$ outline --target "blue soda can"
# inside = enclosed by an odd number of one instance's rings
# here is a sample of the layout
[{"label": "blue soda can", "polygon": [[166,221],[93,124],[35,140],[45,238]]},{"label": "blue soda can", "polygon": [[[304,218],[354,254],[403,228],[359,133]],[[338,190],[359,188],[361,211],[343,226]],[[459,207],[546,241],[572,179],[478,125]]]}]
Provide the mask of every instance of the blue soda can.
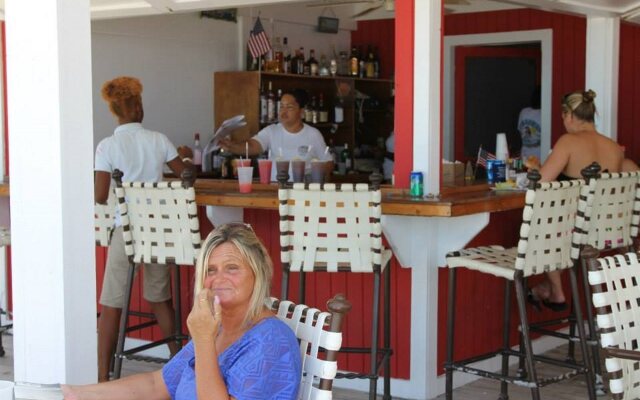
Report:
[{"label": "blue soda can", "polygon": [[422,172],[414,171],[410,175],[410,196],[415,197],[423,197],[423,176]]},{"label": "blue soda can", "polygon": [[487,174],[487,184],[494,184],[500,182],[506,182],[506,164],[504,160],[498,160],[492,159],[494,160],[487,160],[486,164]]}]

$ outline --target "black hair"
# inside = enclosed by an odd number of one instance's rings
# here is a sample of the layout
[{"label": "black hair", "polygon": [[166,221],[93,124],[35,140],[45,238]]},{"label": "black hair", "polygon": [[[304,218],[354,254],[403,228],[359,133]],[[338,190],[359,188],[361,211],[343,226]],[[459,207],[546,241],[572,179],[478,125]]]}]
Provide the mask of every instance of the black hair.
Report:
[{"label": "black hair", "polygon": [[532,93],[531,102],[531,107],[535,109],[540,109],[541,107],[541,89],[540,85],[536,85]]},{"label": "black hair", "polygon": [[307,105],[309,98],[308,94],[306,90],[295,88],[297,89],[288,89],[283,91],[282,95],[288,94],[294,98],[298,104],[300,108],[304,108]]}]

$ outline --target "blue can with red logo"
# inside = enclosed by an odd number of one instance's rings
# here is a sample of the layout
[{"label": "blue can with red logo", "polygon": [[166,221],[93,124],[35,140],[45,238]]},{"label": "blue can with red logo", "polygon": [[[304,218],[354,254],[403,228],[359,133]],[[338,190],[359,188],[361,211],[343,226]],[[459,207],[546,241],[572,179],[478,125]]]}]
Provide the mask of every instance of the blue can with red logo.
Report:
[{"label": "blue can with red logo", "polygon": [[423,180],[423,176],[422,172],[417,171],[413,171],[410,175],[410,196],[415,197],[422,197],[424,192],[423,188],[424,186]]},{"label": "blue can with red logo", "polygon": [[504,160],[499,160],[491,159],[486,161],[487,179],[487,184],[493,184],[506,181],[506,164]]}]

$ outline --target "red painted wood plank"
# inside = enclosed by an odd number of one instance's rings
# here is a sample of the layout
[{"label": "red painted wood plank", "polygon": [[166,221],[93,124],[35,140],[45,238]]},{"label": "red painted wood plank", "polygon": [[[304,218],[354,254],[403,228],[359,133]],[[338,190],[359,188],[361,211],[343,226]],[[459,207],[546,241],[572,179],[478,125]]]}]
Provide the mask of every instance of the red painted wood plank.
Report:
[{"label": "red painted wood plank", "polygon": [[395,117],[394,127],[395,133],[395,153],[402,155],[394,165],[395,185],[399,187],[408,188],[409,180],[409,175],[412,169],[413,163],[413,70],[414,60],[413,56],[414,42],[414,1],[401,1],[396,3],[395,48],[395,60],[403,60],[395,64],[396,72],[395,80],[396,92]]}]

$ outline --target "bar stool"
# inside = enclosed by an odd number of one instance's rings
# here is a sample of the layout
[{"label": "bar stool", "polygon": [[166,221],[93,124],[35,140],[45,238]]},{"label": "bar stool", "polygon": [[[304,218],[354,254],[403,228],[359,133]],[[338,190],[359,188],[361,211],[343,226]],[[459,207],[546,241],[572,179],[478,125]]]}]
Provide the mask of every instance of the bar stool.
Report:
[{"label": "bar stool", "polygon": [[[2,343],[2,334],[13,327],[11,312],[4,308],[8,306],[8,298],[7,291],[8,285],[6,263],[1,267],[5,269],[2,272],[2,278],[0,281],[2,285],[1,298],[2,303],[0,306],[0,316],[2,319],[0,322],[0,358],[6,354]],[[11,246],[11,234],[9,229],[5,227],[0,227],[0,247],[4,251],[6,251],[6,246]]]},{"label": "bar stool", "polygon": [[310,308],[303,304],[296,304],[286,300],[281,301],[273,297],[267,300],[267,306],[276,313],[277,317],[291,328],[300,342],[300,351],[302,359],[302,373],[300,387],[297,400],[330,400],[332,396],[332,384],[337,372],[337,353],[342,343],[342,325],[347,312],[351,309],[351,305],[343,295],[339,294],[327,302],[328,312],[322,312],[315,308]]},{"label": "bar stool", "polygon": [[[145,182],[122,182],[122,172],[116,169],[113,174],[116,184],[115,190],[123,228],[125,251],[130,261],[130,265],[124,304],[115,355],[114,368],[114,377],[119,379],[123,358],[155,362],[164,362],[168,360],[151,357],[136,355],[136,353],[173,341],[180,343],[188,338],[182,331],[182,327],[179,265],[194,265],[200,248],[201,240],[193,185],[194,175],[190,169],[185,169],[181,181]],[[175,334],[169,337],[124,351],[125,333],[141,329],[154,325],[155,321],[128,327],[128,317],[132,315],[151,318],[151,314],[139,313],[130,311],[131,294],[136,268],[138,263],[152,263],[168,265],[175,265],[174,274]]]},{"label": "bar stool", "polygon": [[[381,211],[380,173],[372,175],[372,185],[364,184],[307,184],[296,183],[291,187],[288,183],[288,173],[277,175],[280,187],[278,194],[279,198],[281,259],[283,268],[282,285],[282,299],[288,299],[289,272],[300,272],[299,302],[304,302],[305,273],[318,271],[329,272],[372,273],[373,277],[371,339],[371,348],[342,347],[341,351],[352,353],[364,353],[372,355],[368,374],[356,373],[337,373],[336,378],[357,378],[370,380],[369,398],[375,400],[380,367],[384,369],[384,399],[390,399],[390,359],[392,352],[390,345],[390,271],[389,262],[393,253],[382,246]],[[383,314],[383,348],[378,348],[378,336],[380,281],[383,273],[384,309]]]},{"label": "bar stool", "polygon": [[117,203],[114,188],[110,188],[107,203],[105,204],[94,203],[94,210],[95,240],[97,246],[104,247],[108,247],[110,243],[112,233],[115,228],[115,214]]},{"label": "bar stool", "polygon": [[[592,348],[597,394],[604,394],[604,385],[601,374],[597,328],[593,317],[590,286],[588,281],[586,263],[583,253],[589,247],[596,252],[596,259],[600,251],[621,250],[625,252],[634,250],[634,242],[638,235],[638,227],[640,223],[640,172],[600,173],[601,167],[595,161],[586,170],[587,185],[582,188],[581,196],[586,200],[579,203],[576,233],[578,233],[581,247],[580,262],[586,314],[589,331],[587,338],[588,343]],[[576,336],[575,332],[577,319],[572,311],[568,317],[539,322],[531,325],[531,331],[538,332],[568,340],[568,359],[574,360]],[[547,328],[569,322],[570,330],[568,334],[551,330]],[[589,250],[588,255],[594,254]]]},{"label": "bar stool", "polygon": [[[449,269],[449,284],[447,326],[446,375],[446,399],[451,400],[453,388],[453,372],[458,371],[475,374],[482,377],[501,381],[501,399],[508,398],[508,383],[530,387],[532,399],[540,400],[540,387],[572,377],[580,373],[585,374],[589,399],[595,399],[594,385],[583,325],[578,324],[578,334],[584,358],[583,364],[555,360],[533,354],[526,308],[524,278],[551,271],[565,269],[570,271],[572,295],[577,318],[581,321],[582,313],[577,296],[578,290],[575,266],[578,257],[579,239],[574,230],[580,190],[585,184],[584,180],[539,183],[540,175],[535,169],[528,174],[530,184],[526,196],[518,247],[508,249],[498,246],[471,248],[449,253],[446,258]],[[490,353],[454,362],[454,327],[456,288],[456,273],[458,266],[505,279],[502,348]],[[509,342],[511,287],[514,282],[520,321],[520,328],[524,351],[512,350]],[[539,379],[535,367],[536,360],[571,369],[561,375]],[[469,364],[491,358],[497,355],[502,355],[502,367],[500,372],[484,371]],[[508,369],[510,355],[526,360],[526,377],[510,376]]]},{"label": "bar stool", "polygon": [[588,279],[593,290],[593,302],[597,311],[597,320],[601,333],[601,345],[606,357],[605,364],[608,372],[610,392],[614,400],[640,398],[640,353],[638,343],[640,339],[640,290],[638,279],[640,275],[640,265],[637,254],[633,252],[622,255],[596,259],[597,252],[591,251],[587,259],[588,269]]}]

